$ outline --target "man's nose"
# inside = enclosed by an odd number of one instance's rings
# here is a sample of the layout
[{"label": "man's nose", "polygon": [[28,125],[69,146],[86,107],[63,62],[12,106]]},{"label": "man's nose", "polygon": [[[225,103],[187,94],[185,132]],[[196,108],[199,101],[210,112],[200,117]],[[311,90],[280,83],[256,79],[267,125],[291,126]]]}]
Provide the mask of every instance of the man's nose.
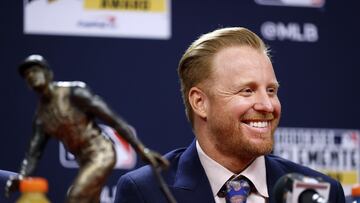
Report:
[{"label": "man's nose", "polygon": [[274,110],[274,108],[271,97],[266,93],[259,93],[256,98],[255,104],[254,105],[254,109],[258,111],[271,112],[275,111]]}]

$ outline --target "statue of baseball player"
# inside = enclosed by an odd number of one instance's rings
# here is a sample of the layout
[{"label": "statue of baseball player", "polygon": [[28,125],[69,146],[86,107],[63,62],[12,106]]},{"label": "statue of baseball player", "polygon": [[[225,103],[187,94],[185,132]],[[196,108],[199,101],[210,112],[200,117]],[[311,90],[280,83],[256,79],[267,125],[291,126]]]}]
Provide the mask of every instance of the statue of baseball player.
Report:
[{"label": "statue of baseball player", "polygon": [[99,199],[101,190],[112,170],[116,161],[116,155],[112,143],[107,138],[102,135],[95,118],[99,119],[117,131],[142,157],[144,161],[159,167],[166,167],[169,162],[159,154],[146,148],[130,129],[129,125],[120,117],[114,113],[100,97],[92,93],[87,87],[85,83],[76,81],[67,82],[61,81],[53,81],[53,75],[46,60],[41,55],[30,55],[19,67],[19,73],[25,80],[30,88],[34,90],[39,96],[39,103],[33,123],[33,133],[28,150],[20,168],[19,174],[8,180],[5,193],[9,194],[18,189],[20,180],[25,177],[32,175],[43,152],[46,144],[49,138],[53,137],[57,139],[75,156],[79,166],[79,172],[69,189],[66,199],[66,203],[99,203]]}]

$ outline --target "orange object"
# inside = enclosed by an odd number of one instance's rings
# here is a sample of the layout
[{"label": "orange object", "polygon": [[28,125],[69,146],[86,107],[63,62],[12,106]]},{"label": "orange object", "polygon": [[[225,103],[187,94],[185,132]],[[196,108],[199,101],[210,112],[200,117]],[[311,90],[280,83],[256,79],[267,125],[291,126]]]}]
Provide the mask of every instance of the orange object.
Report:
[{"label": "orange object", "polygon": [[360,184],[357,184],[353,186],[352,189],[352,194],[353,198],[355,196],[360,196]]},{"label": "orange object", "polygon": [[48,190],[48,183],[46,179],[45,178],[37,177],[27,177],[29,178],[24,178],[24,179],[20,181],[20,191],[23,192],[47,192]]}]

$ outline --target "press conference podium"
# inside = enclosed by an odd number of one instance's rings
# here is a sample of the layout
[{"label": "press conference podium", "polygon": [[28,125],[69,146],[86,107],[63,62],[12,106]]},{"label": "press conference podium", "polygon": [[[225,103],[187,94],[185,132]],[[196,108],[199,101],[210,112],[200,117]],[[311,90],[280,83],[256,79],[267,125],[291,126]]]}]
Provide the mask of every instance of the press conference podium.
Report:
[{"label": "press conference podium", "polygon": [[19,195],[19,192],[12,194],[10,198],[6,198],[5,195],[5,188],[6,182],[10,176],[15,175],[16,173],[8,171],[2,170],[0,170],[0,203],[14,203]]}]

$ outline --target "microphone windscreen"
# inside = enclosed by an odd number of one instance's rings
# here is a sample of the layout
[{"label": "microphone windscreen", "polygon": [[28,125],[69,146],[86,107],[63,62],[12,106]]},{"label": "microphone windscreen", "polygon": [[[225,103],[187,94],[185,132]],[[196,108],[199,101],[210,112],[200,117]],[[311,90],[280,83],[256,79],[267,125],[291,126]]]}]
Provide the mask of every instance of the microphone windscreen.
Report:
[{"label": "microphone windscreen", "polygon": [[275,202],[280,203],[286,203],[286,196],[288,192],[292,192],[293,185],[294,179],[299,179],[303,176],[302,175],[295,173],[289,173],[291,174],[287,174],[278,179],[274,186],[273,193],[275,200]]}]

